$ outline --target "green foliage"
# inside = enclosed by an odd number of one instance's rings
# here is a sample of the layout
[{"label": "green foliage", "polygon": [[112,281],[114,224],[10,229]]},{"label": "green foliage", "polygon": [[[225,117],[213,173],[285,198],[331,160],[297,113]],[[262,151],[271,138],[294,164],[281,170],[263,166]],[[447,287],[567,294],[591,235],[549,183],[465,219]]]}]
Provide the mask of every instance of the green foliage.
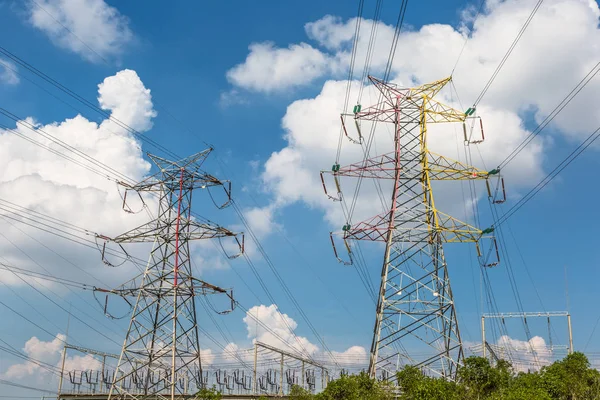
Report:
[{"label": "green foliage", "polygon": [[195,398],[198,400],[220,400],[222,399],[222,395],[213,385],[213,387],[209,389],[205,388],[201,389],[197,394],[196,392]]},{"label": "green foliage", "polygon": [[290,391],[289,395],[290,399],[295,400],[310,400],[314,398],[314,396],[308,391],[297,385],[293,385]]},{"label": "green foliage", "polygon": [[491,366],[488,359],[480,357],[470,357],[464,360],[464,366],[458,369],[457,375],[459,383],[463,385],[466,399],[483,399],[502,389],[502,384],[508,384],[508,382],[502,382],[508,378],[506,375],[510,375],[510,366],[503,362],[500,366],[495,368]]},{"label": "green foliage", "polygon": [[[407,366],[397,373],[398,388],[369,378],[366,373],[342,377],[329,383],[326,389],[321,393],[314,395],[299,386],[292,386],[289,398],[293,400],[389,400],[393,399],[406,400],[600,400],[600,372],[591,368],[588,359],[581,353],[574,353],[564,359],[542,369],[538,372],[522,372],[516,373],[508,362],[501,360],[492,366],[487,359],[479,357],[470,357],[464,360],[464,364],[457,372],[457,382],[452,382],[445,379],[426,376],[417,367]],[[197,399],[220,399],[220,395],[214,389],[206,394],[198,394]],[[394,397],[394,393],[399,393],[398,397]]]},{"label": "green foliage", "polygon": [[342,377],[329,383],[324,391],[314,396],[315,400],[389,400],[394,399],[390,389],[387,384],[379,382],[370,378],[365,372],[355,375],[351,375]]},{"label": "green foliage", "polygon": [[449,382],[441,378],[435,378],[424,376],[416,367],[406,367],[397,373],[398,383],[401,392],[400,399],[405,400],[445,399],[492,400],[600,400],[600,372],[591,368],[587,358],[581,353],[573,353],[564,359],[544,368],[539,372],[520,373],[516,374],[508,361],[501,360],[493,367],[487,359],[479,357],[470,357],[464,360],[464,364],[457,372],[457,383]]},{"label": "green foliage", "polygon": [[398,385],[402,393],[402,399],[411,400],[459,400],[464,398],[464,392],[460,386],[453,382],[442,379],[437,379],[425,376],[421,372],[417,367],[407,366],[397,373]]}]

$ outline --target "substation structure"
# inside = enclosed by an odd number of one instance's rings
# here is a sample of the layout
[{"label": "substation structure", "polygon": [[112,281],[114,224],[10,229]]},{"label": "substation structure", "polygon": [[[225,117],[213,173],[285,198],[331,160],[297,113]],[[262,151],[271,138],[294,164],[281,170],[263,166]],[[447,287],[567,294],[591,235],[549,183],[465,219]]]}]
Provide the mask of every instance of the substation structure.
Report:
[{"label": "substation structure", "polygon": [[[481,344],[470,348],[472,352],[479,354],[493,362],[497,362],[501,359],[508,360],[519,370],[535,370],[550,364],[558,359],[562,359],[565,355],[573,353],[573,338],[570,312],[564,311],[544,311],[542,312],[522,312],[488,313],[482,315],[481,322],[481,329],[482,335]],[[547,330],[547,335],[540,335],[546,337],[547,341],[545,346],[541,347],[529,341],[520,343],[518,349],[508,340],[501,340],[497,343],[490,343],[487,339],[486,332],[486,323],[488,319],[500,320],[504,326],[506,319],[520,319],[528,332],[529,328],[528,319],[539,319],[546,320]],[[557,334],[550,321],[559,319],[566,323],[566,332],[567,343],[557,342],[552,336]]]},{"label": "substation structure", "polygon": [[[352,114],[341,114],[342,130],[350,140],[369,149],[376,124],[392,124],[394,131],[394,148],[392,152],[371,157],[366,149],[363,161],[344,166],[336,162],[330,171],[322,171],[321,176],[326,195],[333,200],[344,202],[340,181],[341,177],[392,181],[393,187],[389,208],[382,213],[359,223],[346,222],[340,234],[349,254],[349,259],[343,259],[336,247],[336,237],[332,232],[331,239],[336,257],[347,266],[354,263],[353,241],[377,241],[385,244],[374,330],[370,354],[369,373],[371,377],[386,376],[393,380],[399,367],[405,364],[417,365],[427,374],[454,379],[458,367],[462,362],[464,354],[443,246],[446,243],[475,243],[481,260],[488,266],[496,265],[499,260],[489,261],[490,255],[482,255],[479,250],[482,239],[490,240],[490,254],[497,258],[498,253],[495,240],[491,235],[493,228],[479,229],[439,211],[435,204],[431,182],[438,180],[485,180],[490,192],[489,178],[494,177],[500,182],[499,170],[484,171],[429,151],[427,130],[429,124],[450,123],[462,123],[466,145],[483,141],[483,126],[473,107],[463,113],[433,99],[452,78],[448,78],[413,88],[401,88],[373,77],[368,77],[380,93],[378,103],[369,107],[355,106]],[[372,127],[370,135],[365,141],[360,127],[369,121]],[[327,188],[330,178],[334,181],[337,194]],[[355,125],[358,133],[357,139],[347,133]],[[477,140],[473,140],[473,129],[480,129]],[[352,118],[355,124],[346,124]]]},{"label": "substation structure", "polygon": [[[215,365],[205,366],[201,377],[204,387],[215,388],[221,392],[224,398],[237,399],[256,399],[261,396],[269,397],[286,398],[293,385],[299,386],[313,393],[323,390],[330,379],[329,370],[322,364],[260,342],[255,342],[254,348],[230,353],[222,353],[226,357],[218,363],[222,366]],[[82,399],[108,399],[116,374],[116,364],[121,356],[66,344],[63,354],[63,366],[61,372],[63,378],[59,384],[59,400]],[[99,361],[100,369],[76,370],[64,371],[64,361],[69,351],[90,355]],[[123,379],[119,382],[123,389],[131,393],[142,391],[145,385],[144,376],[141,372]],[[182,379],[176,382],[182,393],[175,396],[176,399],[192,398],[195,389],[189,382]],[[163,381],[159,386],[163,386],[168,383],[169,370],[159,371],[155,370],[148,379],[152,382]],[[157,399],[161,397],[149,394],[148,396],[137,396],[144,399]]]}]

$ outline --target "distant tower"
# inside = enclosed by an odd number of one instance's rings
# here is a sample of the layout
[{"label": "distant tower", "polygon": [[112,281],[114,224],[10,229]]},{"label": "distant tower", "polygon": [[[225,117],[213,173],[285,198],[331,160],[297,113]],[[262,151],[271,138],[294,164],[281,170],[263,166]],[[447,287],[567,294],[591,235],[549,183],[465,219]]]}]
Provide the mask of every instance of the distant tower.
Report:
[{"label": "distant tower", "polygon": [[228,230],[192,216],[191,207],[193,189],[221,186],[230,194],[223,182],[201,170],[201,166],[212,149],[207,150],[176,162],[168,161],[153,155],[148,155],[160,170],[157,174],[127,189],[139,192],[157,192],[160,198],[157,218],[150,222],[112,239],[116,243],[154,242],[150,258],[139,287],[134,287],[131,282],[108,292],[136,298],[131,319],[109,395],[109,399],[146,399],[149,394],[154,399],[175,399],[184,394],[192,394],[203,387],[198,328],[194,296],[212,293],[228,293],[223,289],[194,278],[190,260],[189,240],[218,238],[237,235]]},{"label": "distant tower", "polygon": [[[492,229],[482,231],[437,210],[431,186],[432,180],[459,180],[484,179],[499,174],[497,170],[486,172],[431,152],[427,145],[427,125],[431,123],[461,122],[465,130],[465,140],[469,142],[465,120],[472,117],[474,108],[462,113],[432,99],[449,82],[450,78],[413,88],[404,88],[369,77],[372,83],[381,93],[381,103],[364,109],[358,104],[350,116],[358,120],[394,124],[394,151],[345,166],[336,163],[328,173],[332,174],[340,193],[339,176],[391,180],[393,184],[390,209],[368,220],[352,225],[348,222],[344,225],[342,235],[352,257],[350,240],[384,241],[385,245],[374,332],[370,356],[369,375],[374,378],[379,371],[383,377],[394,376],[399,360],[425,369],[433,375],[453,379],[464,354],[442,243],[465,242],[479,242],[483,235],[491,233]],[[343,124],[346,115],[341,115]]]}]

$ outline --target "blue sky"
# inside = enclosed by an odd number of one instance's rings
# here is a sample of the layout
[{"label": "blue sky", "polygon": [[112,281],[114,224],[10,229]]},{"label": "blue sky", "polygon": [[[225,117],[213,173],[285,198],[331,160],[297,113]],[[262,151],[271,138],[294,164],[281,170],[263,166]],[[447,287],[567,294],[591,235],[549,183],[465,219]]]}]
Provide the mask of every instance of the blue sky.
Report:
[{"label": "blue sky", "polygon": [[[324,143],[320,151],[318,142],[337,141],[335,125],[347,68],[344,60],[347,38],[336,44],[332,38],[353,27],[357,4],[342,1],[287,3],[275,1],[231,4],[190,2],[177,4],[83,1],[98,7],[113,7],[119,18],[86,24],[92,7],[74,6],[75,2],[48,0],[40,2],[51,14],[57,5],[68,4],[65,20],[79,40],[62,31],[63,40],[53,36],[57,21],[33,21],[34,3],[0,2],[0,45],[95,104],[100,83],[124,69],[136,71],[125,80],[105,84],[105,98],[115,98],[121,113],[148,111],[146,106],[129,107],[138,97],[118,87],[135,81],[150,89],[156,118],[136,114],[130,118],[144,135],[181,156],[202,150],[208,142],[217,148],[207,165],[218,176],[232,179],[235,195],[275,266],[330,349],[342,352],[353,346],[369,347],[375,309],[356,272],[335,262],[328,233],[344,224],[334,209],[313,194],[321,191],[318,170],[328,169],[336,154]],[[575,348],[583,351],[599,316],[594,300],[598,278],[595,227],[599,216],[594,205],[600,191],[594,184],[598,169],[597,148],[591,147],[504,225],[508,253],[525,311],[566,310],[565,273],[567,269]],[[481,105],[488,141],[480,146],[483,160],[474,152],[474,165],[492,168],[564,97],[598,59],[599,51],[591,46],[597,32],[598,4],[576,0],[546,1]],[[457,93],[466,105],[476,97],[534,5],[532,1],[489,1],[474,28],[468,16],[472,2],[410,2],[392,77],[400,82],[436,80],[448,76],[465,40],[456,29],[470,29],[470,38],[454,75]],[[88,202],[76,191],[93,184],[72,165],[73,192],[66,192],[69,178],[46,178],[43,171],[60,167],[11,141],[0,156],[22,161],[24,167],[11,166],[0,173],[0,197],[32,207],[94,231],[119,228],[120,209],[97,211],[98,199]],[[48,296],[67,309],[74,304],[73,314],[90,324],[99,321],[117,332],[108,334],[120,344],[126,321],[108,322],[90,292],[71,293],[58,285],[40,292],[8,278],[0,288],[0,300],[21,313],[20,317],[0,305],[0,338],[19,350],[34,336],[45,342],[66,331],[67,313],[44,297]],[[598,82],[592,81],[506,172],[509,200],[498,209],[501,215],[600,124],[595,105]],[[44,126],[81,115],[96,124],[104,118],[19,67],[19,82],[0,81],[0,106],[22,118],[30,116]],[[471,245],[451,245],[446,253],[464,341],[479,341],[480,275]],[[237,299],[247,308],[271,305],[242,258],[227,266],[211,246],[198,249],[201,277],[214,284],[234,288]],[[0,245],[9,260],[31,270],[45,267],[54,274],[85,282],[91,276],[68,270],[60,259],[20,233],[11,238],[33,258],[26,257],[0,236]],[[90,273],[115,285],[133,274],[131,266],[120,272],[107,271],[96,251],[75,251],[71,243],[52,240],[53,249]],[[296,334],[321,347],[259,254],[250,244],[250,255],[282,311],[297,322]],[[489,272],[499,311],[518,311],[504,262]],[[72,317],[68,335],[83,346],[119,353],[118,346]],[[397,13],[395,5],[385,4],[372,73],[379,73]],[[241,349],[251,345],[242,309],[219,317]],[[217,211],[205,201],[198,201],[196,211],[227,226],[241,226],[234,210]],[[105,154],[97,147],[98,156],[141,178],[147,171],[146,167]],[[464,211],[459,182],[452,191],[437,194],[446,209]],[[382,254],[381,247],[364,245],[371,277],[377,283]],[[21,373],[10,380],[53,389],[55,380]],[[47,204],[41,204],[47,184],[17,185],[13,181],[39,173],[50,186]],[[479,193],[482,229],[492,222],[481,184]],[[0,350],[0,375],[22,361]],[[344,145],[341,164],[356,162],[356,151]],[[65,127],[55,131],[77,144],[77,128]],[[437,144],[441,150],[457,148],[452,133]],[[206,315],[200,314],[205,328],[227,345]],[[522,325],[508,331],[513,339],[526,340]],[[28,78],[75,107],[76,111],[29,82]],[[366,2],[363,18],[372,19],[374,2]],[[566,327],[561,321],[554,327],[564,344]],[[543,323],[532,330],[532,334],[548,338]],[[73,210],[66,207],[68,193],[79,200]],[[600,351],[596,333],[586,351]],[[102,59],[81,46],[80,39],[102,54]],[[294,176],[298,171],[310,173],[310,182]],[[55,352],[37,353],[54,363]],[[97,190],[116,191],[115,185],[102,184]],[[452,90],[441,93],[447,101],[455,100]],[[34,230],[26,231],[43,241],[48,237]],[[304,25],[320,20],[322,31]],[[239,276],[259,295],[260,303],[247,288]],[[220,351],[214,344],[203,338],[203,346]],[[1,117],[0,122],[14,128],[14,121]],[[89,32],[96,25],[110,33]],[[267,43],[260,52],[249,45]],[[305,53],[294,45],[306,42]],[[32,320],[50,333],[45,332],[22,317]],[[157,152],[144,142],[143,151]],[[365,204],[374,199],[365,192]],[[15,289],[29,305],[10,291]],[[560,40],[547,33],[556,30]],[[292,154],[301,158],[295,165]],[[329,14],[339,19],[322,19]]]}]

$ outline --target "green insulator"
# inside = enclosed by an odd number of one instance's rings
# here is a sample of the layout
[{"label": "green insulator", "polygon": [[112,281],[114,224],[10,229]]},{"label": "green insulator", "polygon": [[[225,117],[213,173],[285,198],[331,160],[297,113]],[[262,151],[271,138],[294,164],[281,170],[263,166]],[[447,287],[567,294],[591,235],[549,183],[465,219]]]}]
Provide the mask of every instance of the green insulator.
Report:
[{"label": "green insulator", "polygon": [[470,107],[465,113],[465,116],[470,116],[475,112],[475,108],[474,107]]},{"label": "green insulator", "polygon": [[351,227],[350,224],[347,224],[343,226],[342,229],[344,231],[349,231]]},{"label": "green insulator", "polygon": [[488,172],[488,175],[495,175],[499,173],[501,171],[499,170],[501,169],[497,168],[495,169],[494,169]]},{"label": "green insulator", "polygon": [[361,110],[361,106],[362,105],[358,104],[356,105],[355,105],[353,109],[353,113],[356,114],[360,112]]},{"label": "green insulator", "polygon": [[482,233],[483,234],[488,234],[494,232],[494,228],[493,227],[489,227],[489,228],[483,230]]},{"label": "green insulator", "polygon": [[340,168],[340,165],[336,163],[336,165],[335,163],[332,167],[332,171],[334,172],[338,172]]}]

